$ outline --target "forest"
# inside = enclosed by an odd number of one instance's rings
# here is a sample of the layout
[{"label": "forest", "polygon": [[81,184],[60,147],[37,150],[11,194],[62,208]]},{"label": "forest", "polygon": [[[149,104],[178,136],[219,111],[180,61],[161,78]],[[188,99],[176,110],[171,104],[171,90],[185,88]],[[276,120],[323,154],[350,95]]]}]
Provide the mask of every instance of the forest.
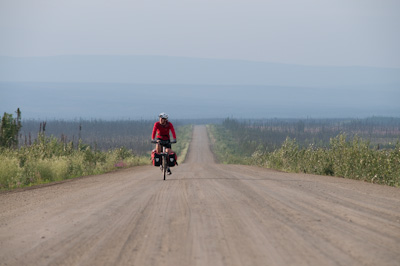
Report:
[{"label": "forest", "polygon": [[[327,147],[331,138],[335,137],[340,134],[345,134],[350,138],[358,136],[367,141],[377,149],[394,148],[400,137],[400,118],[388,117],[371,117],[362,119],[343,118],[329,119],[280,119],[276,118],[266,119],[237,119],[233,118],[217,119],[176,120],[172,121],[175,127],[191,124],[210,124],[221,125],[225,128],[234,131],[238,144],[248,148],[248,154],[254,151],[254,144],[261,145],[270,152],[281,146],[287,137],[294,139],[302,146],[314,145],[320,147]],[[33,142],[39,132],[43,131],[48,136],[53,136],[65,142],[73,141],[76,145],[79,140],[100,150],[108,150],[122,146],[140,155],[146,154],[152,146],[149,141],[153,125],[155,121],[151,120],[83,120],[53,120],[45,121],[29,119],[30,120],[22,120],[22,125],[19,135],[19,146],[26,146]],[[45,123],[45,129],[42,128]]]}]

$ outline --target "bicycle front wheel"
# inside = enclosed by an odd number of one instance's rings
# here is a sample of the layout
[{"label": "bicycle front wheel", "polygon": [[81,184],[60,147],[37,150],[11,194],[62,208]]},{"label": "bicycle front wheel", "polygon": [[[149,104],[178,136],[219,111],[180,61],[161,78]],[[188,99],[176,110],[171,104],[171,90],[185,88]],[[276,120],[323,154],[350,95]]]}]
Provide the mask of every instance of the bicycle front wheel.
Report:
[{"label": "bicycle front wheel", "polygon": [[164,180],[166,180],[166,174],[168,166],[167,165],[167,156],[164,156],[163,161],[163,170]]}]

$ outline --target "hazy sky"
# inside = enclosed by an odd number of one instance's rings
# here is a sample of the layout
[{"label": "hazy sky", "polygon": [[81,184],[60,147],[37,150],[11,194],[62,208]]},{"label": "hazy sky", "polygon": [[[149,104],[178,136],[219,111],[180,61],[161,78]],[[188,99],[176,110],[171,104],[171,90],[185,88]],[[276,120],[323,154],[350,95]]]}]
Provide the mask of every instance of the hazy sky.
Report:
[{"label": "hazy sky", "polygon": [[17,56],[36,56],[82,54],[155,55],[240,59],[312,65],[352,65],[369,66],[400,67],[400,0],[190,0],[0,0],[0,55]]}]

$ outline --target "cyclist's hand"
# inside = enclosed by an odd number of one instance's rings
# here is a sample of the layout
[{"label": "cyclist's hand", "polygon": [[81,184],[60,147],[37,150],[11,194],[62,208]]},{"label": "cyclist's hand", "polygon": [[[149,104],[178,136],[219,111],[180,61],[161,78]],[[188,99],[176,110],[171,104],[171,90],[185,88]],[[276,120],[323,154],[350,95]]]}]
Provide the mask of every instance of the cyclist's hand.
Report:
[{"label": "cyclist's hand", "polygon": [[177,142],[176,139],[171,139],[173,140],[170,142],[175,143]]}]

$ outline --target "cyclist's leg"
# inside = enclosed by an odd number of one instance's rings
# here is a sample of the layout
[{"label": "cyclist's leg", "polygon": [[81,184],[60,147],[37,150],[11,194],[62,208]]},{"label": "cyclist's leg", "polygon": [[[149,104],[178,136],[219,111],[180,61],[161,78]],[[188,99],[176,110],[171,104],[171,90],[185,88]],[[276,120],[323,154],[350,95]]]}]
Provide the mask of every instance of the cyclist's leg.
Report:
[{"label": "cyclist's leg", "polygon": [[161,153],[162,151],[162,147],[158,142],[156,145],[156,149],[157,153]]},{"label": "cyclist's leg", "polygon": [[171,148],[171,144],[170,143],[165,146],[166,147],[166,151],[168,154],[173,153],[172,149]]},{"label": "cyclist's leg", "polygon": [[[171,144],[169,144],[165,146],[166,148],[166,150],[165,150],[167,154],[169,154],[173,152],[171,148]],[[172,174],[171,169],[170,171],[170,167],[168,167],[167,170],[167,172],[169,175]]]}]

